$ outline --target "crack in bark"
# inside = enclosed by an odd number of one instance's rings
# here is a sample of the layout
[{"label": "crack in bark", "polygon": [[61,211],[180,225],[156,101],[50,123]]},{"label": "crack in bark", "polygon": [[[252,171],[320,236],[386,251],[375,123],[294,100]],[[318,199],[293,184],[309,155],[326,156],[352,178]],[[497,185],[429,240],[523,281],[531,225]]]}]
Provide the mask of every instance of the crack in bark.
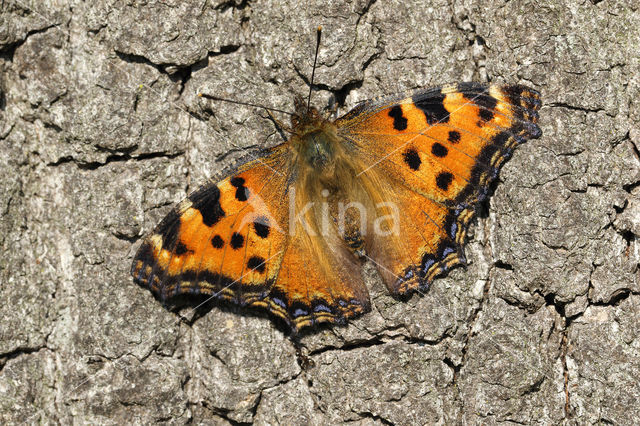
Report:
[{"label": "crack in bark", "polygon": [[[441,343],[448,338],[447,335],[435,340],[422,339],[400,334],[398,335],[393,335],[383,334],[386,332],[393,331],[397,328],[384,329],[377,335],[369,339],[358,340],[346,343],[342,346],[325,346],[314,350],[305,355],[307,357],[311,357],[319,355],[323,353],[332,351],[345,352],[366,348],[385,345],[391,343],[403,342],[410,345],[429,346],[435,346]],[[299,346],[300,350],[303,346]]]},{"label": "crack in bark", "polygon": [[579,111],[587,113],[595,113],[600,112],[605,110],[602,108],[591,108],[574,105],[569,104],[564,102],[552,102],[550,103],[544,104],[549,107],[556,108],[561,108],[575,111]]},{"label": "crack in bark", "polygon": [[[115,49],[114,50],[118,58],[127,63],[148,65],[152,67],[162,74],[166,75],[174,82],[182,81],[184,83],[189,80],[194,67],[200,67],[205,59],[199,60],[194,63],[186,65],[182,65],[170,62],[157,63],[142,55],[126,52]],[[207,51],[207,57],[212,57],[234,53],[240,49],[241,45],[230,44],[221,46],[217,52],[211,51]],[[185,81],[184,77],[185,75],[189,77]],[[175,69],[175,71],[170,70]]]},{"label": "crack in bark", "polygon": [[623,301],[627,299],[632,296],[640,296],[640,292],[634,291],[628,288],[623,288],[615,291],[613,293],[607,302],[593,302],[589,300],[588,306],[595,306],[604,307],[613,306],[617,306]]},{"label": "crack in bark", "polygon": [[[326,84],[314,82],[312,90],[314,89],[319,90],[324,90],[329,92],[334,96],[336,104],[341,107],[344,107],[346,99],[351,91],[361,88],[364,83],[364,79],[355,79],[343,85],[342,87],[335,89]],[[383,51],[375,51],[362,63],[361,72],[364,73],[369,66],[382,55]],[[294,70],[298,76],[308,87],[310,84],[309,77],[303,73],[295,66]]]},{"label": "crack in bark", "polygon": [[38,345],[40,346],[30,347],[20,346],[13,350],[5,353],[0,354],[0,372],[2,372],[8,362],[21,356],[36,353],[43,349],[47,349],[46,345]]},{"label": "crack in bark", "polygon": [[359,349],[366,348],[383,345],[388,342],[384,341],[382,336],[377,336],[373,338],[368,340],[361,340],[347,343],[340,347],[328,346],[323,347],[312,351],[308,353],[308,357],[316,356],[326,352],[335,351],[346,352]]},{"label": "crack in bark", "polygon": [[221,3],[215,6],[214,10],[221,11],[219,12],[224,12],[230,9],[237,10],[241,11],[247,8],[250,4],[252,0],[243,0],[238,4],[233,0],[229,0]]},{"label": "crack in bark", "polygon": [[132,161],[142,161],[152,159],[161,158],[172,159],[180,156],[184,154],[184,152],[171,153],[161,152],[151,152],[135,155],[131,155],[127,153],[118,153],[110,155],[102,162],[100,161],[84,161],[70,156],[66,156],[61,158],[55,162],[46,163],[46,166],[51,167],[57,167],[66,164],[73,164],[82,170],[95,170],[113,163]]},{"label": "crack in bark", "polygon": [[39,29],[31,30],[26,33],[24,38],[8,44],[4,46],[0,47],[0,56],[9,60],[9,62],[13,62],[13,57],[17,48],[21,46],[33,35],[43,33],[47,31],[52,28],[56,28],[60,26],[60,24],[51,24]]},{"label": "crack in bark", "polygon": [[555,293],[550,293],[544,296],[545,302],[545,306],[553,306],[555,310],[562,319],[563,321],[563,327],[561,331],[561,340],[560,357],[563,368],[563,389],[565,396],[565,401],[563,409],[565,419],[571,419],[573,415],[570,404],[571,397],[569,389],[569,371],[567,363],[568,344],[568,334],[570,325],[576,318],[580,317],[584,313],[579,313],[571,318],[566,316],[565,308],[567,303],[557,301]]},{"label": "crack in bark", "polygon": [[252,424],[251,422],[240,422],[233,419],[229,417],[229,413],[233,412],[232,410],[219,407],[212,407],[205,401],[201,401],[194,403],[189,401],[188,404],[192,406],[197,406],[199,403],[203,407],[209,410],[213,413],[226,421],[230,424],[234,426],[248,426]]},{"label": "crack in bark", "polygon": [[571,399],[569,389],[569,372],[567,364],[568,338],[567,333],[568,327],[565,326],[562,334],[561,347],[561,356],[563,368],[563,387],[565,396],[564,413],[565,419],[570,419],[572,415],[570,407],[570,401]]},{"label": "crack in bark", "polygon": [[395,425],[392,421],[388,420],[381,416],[370,412],[362,412],[352,411],[358,415],[363,419],[370,419],[374,421],[377,421],[385,425]]},{"label": "crack in bark", "polygon": [[[476,28],[476,24],[472,22],[468,15],[456,16],[454,9],[454,2],[450,3],[451,15],[451,23],[461,32],[468,43],[468,47],[472,49],[471,54],[474,65],[472,80],[484,81],[488,81],[489,79],[486,72],[486,65],[485,67],[486,58],[485,49],[486,43],[483,37],[477,34]],[[470,28],[465,28],[465,22],[467,22]]]},{"label": "crack in bark", "polygon": [[356,31],[355,32],[357,38],[357,30],[363,17],[365,17],[369,12],[371,8],[377,1],[378,0],[369,0],[364,6],[361,11],[358,12],[358,17],[356,21],[355,27]]}]

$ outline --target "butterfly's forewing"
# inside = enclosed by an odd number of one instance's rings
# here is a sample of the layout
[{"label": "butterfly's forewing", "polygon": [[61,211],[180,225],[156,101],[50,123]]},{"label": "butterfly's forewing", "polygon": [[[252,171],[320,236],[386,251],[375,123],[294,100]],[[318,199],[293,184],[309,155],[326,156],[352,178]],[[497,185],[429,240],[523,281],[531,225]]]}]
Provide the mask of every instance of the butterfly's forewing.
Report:
[{"label": "butterfly's forewing", "polygon": [[287,218],[281,213],[283,197],[274,196],[285,191],[287,178],[285,171],[288,160],[286,151],[277,151],[269,157],[250,163],[233,175],[219,182],[210,182],[198,189],[166,216],[153,232],[142,244],[135,257],[132,267],[132,274],[136,282],[151,289],[159,298],[164,299],[183,293],[205,294],[242,304],[248,304],[265,297],[274,279],[285,248]]},{"label": "butterfly's forewing", "polygon": [[220,182],[211,182],[198,189],[169,213],[140,247],[134,259],[131,272],[136,282],[148,288],[162,300],[181,294],[206,294],[241,306],[250,305],[264,308],[283,319],[294,329],[322,322],[342,322],[369,309],[369,297],[353,260],[333,253],[322,235],[308,235],[304,227],[299,225],[290,232],[290,215],[298,216],[297,206],[290,207],[290,194],[296,190],[295,170],[291,160],[292,152],[285,146],[280,146],[270,155],[241,167],[238,171]]},{"label": "butterfly's forewing", "polygon": [[397,204],[400,214],[402,238],[390,240],[371,235],[372,256],[379,264],[391,291],[400,294],[429,284],[435,275],[464,260],[462,248],[467,227],[474,214],[476,203],[486,198],[489,185],[497,176],[502,163],[510,157],[515,146],[529,138],[537,138],[542,134],[536,123],[541,103],[537,92],[524,86],[506,86],[466,83],[415,92],[411,94],[381,98],[363,103],[336,122],[342,137],[354,144],[364,166],[363,175],[381,173],[397,191],[388,198]]}]

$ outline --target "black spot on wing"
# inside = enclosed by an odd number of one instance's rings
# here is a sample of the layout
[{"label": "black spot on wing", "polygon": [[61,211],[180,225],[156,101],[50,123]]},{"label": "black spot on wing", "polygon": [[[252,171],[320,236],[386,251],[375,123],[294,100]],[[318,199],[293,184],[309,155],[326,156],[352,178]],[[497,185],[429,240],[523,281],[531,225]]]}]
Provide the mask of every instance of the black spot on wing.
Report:
[{"label": "black spot on wing", "polygon": [[417,94],[412,97],[412,100],[415,106],[425,113],[426,120],[429,125],[433,125],[439,123],[447,123],[449,120],[449,113],[444,106],[445,95],[439,89],[436,93],[432,92],[427,96]]},{"label": "black spot on wing", "polygon": [[262,273],[266,270],[265,269],[266,262],[264,258],[257,256],[251,256],[247,262],[247,267],[257,272]]},{"label": "black spot on wing", "polygon": [[481,84],[471,83],[461,83],[458,85],[458,89],[462,92],[464,97],[469,103],[474,104],[480,107],[479,114],[482,122],[486,122],[491,121],[494,117],[494,111],[498,102],[496,98],[489,94],[489,86]]},{"label": "black spot on wing", "polygon": [[156,229],[155,233],[162,236],[162,244],[163,248],[168,249],[172,249],[175,245],[177,241],[180,224],[180,219],[178,214],[176,210],[172,210],[161,222]]},{"label": "black spot on wing", "polygon": [[497,104],[497,99],[492,96],[488,93],[488,86],[481,93],[465,96],[476,104],[487,110],[492,111],[494,110]]},{"label": "black spot on wing", "polygon": [[390,109],[388,115],[394,120],[393,125],[394,129],[401,131],[406,130],[408,122],[406,118],[403,115],[402,109],[400,105],[396,105]]},{"label": "black spot on wing", "polygon": [[[140,247],[136,255],[135,259],[148,263],[152,263],[155,259],[154,252],[152,247],[149,243],[145,241]],[[137,264],[134,262],[134,266]]]},{"label": "black spot on wing", "polygon": [[243,186],[245,182],[245,179],[237,176],[230,179],[230,181],[231,185],[237,188]]},{"label": "black spot on wing", "polygon": [[448,132],[448,140],[449,142],[454,144],[459,142],[461,138],[461,136],[460,132],[453,130]]},{"label": "black spot on wing", "polygon": [[268,237],[270,231],[270,227],[268,221],[268,219],[264,217],[260,217],[255,221],[253,222],[253,226],[256,233],[259,237],[264,239]]},{"label": "black spot on wing", "polygon": [[212,246],[217,249],[219,249],[223,247],[224,246],[224,242],[220,236],[221,235],[216,235],[212,238],[211,242]]},{"label": "black spot on wing", "polygon": [[190,251],[188,249],[185,244],[180,241],[179,241],[176,246],[175,253],[178,255],[182,255]]},{"label": "black spot on wing", "polygon": [[409,148],[403,153],[404,161],[412,170],[416,171],[420,168],[421,160],[419,154],[415,148]]},{"label": "black spot on wing", "polygon": [[485,122],[491,121],[494,117],[494,115],[493,111],[480,108],[479,115],[482,121]]},{"label": "black spot on wing", "polygon": [[249,189],[244,186],[245,182],[244,178],[238,177],[233,177],[230,181],[231,185],[237,188],[236,189],[235,198],[239,201],[243,201],[243,202],[247,200],[249,195]]},{"label": "black spot on wing", "polygon": [[447,191],[453,179],[453,175],[451,173],[447,172],[440,172],[436,177],[436,185],[441,189],[444,191]]},{"label": "black spot on wing", "polygon": [[431,153],[434,155],[441,158],[446,157],[448,153],[448,149],[440,143],[437,142],[432,145]]},{"label": "black spot on wing", "polygon": [[215,185],[207,185],[192,193],[188,198],[191,202],[193,208],[198,210],[201,214],[205,225],[210,227],[217,223],[225,214],[220,204],[220,189]]},{"label": "black spot on wing", "polygon": [[234,232],[231,237],[230,244],[231,242],[231,247],[236,250],[241,248],[244,244],[244,237],[240,234],[236,232]]}]

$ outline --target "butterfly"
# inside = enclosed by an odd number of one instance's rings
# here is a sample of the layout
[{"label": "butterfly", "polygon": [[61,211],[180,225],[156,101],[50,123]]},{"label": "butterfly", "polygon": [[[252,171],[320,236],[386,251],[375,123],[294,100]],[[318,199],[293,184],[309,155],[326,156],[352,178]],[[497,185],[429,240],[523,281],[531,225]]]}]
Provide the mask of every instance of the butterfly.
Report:
[{"label": "butterfly", "polygon": [[479,203],[488,198],[490,185],[517,145],[542,135],[537,122],[541,104],[539,92],[522,85],[461,83],[375,98],[361,103],[335,121],[297,97],[287,141],[261,152],[261,156],[240,166],[221,182],[209,181],[187,197],[165,217],[140,246],[130,269],[134,280],[162,300],[184,294],[201,294],[240,306],[262,308],[285,321],[293,332],[321,323],[340,324],[371,310],[371,301],[361,273],[363,261],[372,261],[391,294],[397,297],[427,290],[433,279],[459,264],[465,264],[464,248],[466,231]]}]

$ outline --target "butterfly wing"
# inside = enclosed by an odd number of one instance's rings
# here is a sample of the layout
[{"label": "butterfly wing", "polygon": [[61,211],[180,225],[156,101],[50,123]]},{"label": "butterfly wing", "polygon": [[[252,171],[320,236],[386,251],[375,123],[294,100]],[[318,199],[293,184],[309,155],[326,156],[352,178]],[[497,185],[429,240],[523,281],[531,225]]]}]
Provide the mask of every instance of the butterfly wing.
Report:
[{"label": "butterfly wing", "polygon": [[283,198],[271,195],[286,190],[288,158],[285,151],[279,151],[267,158],[250,163],[233,175],[219,182],[209,182],[191,194],[167,215],[142,244],[134,259],[131,272],[136,282],[147,287],[162,300],[182,293],[207,294],[241,304],[249,304],[264,297],[274,279],[286,240],[286,231],[280,228],[287,220],[280,214]]},{"label": "butterfly wing", "polygon": [[181,294],[204,294],[242,306],[255,306],[265,308],[295,329],[321,322],[342,322],[369,309],[369,298],[357,268],[348,260],[332,254],[330,240],[307,235],[303,227],[297,226],[291,233],[289,215],[298,216],[297,206],[289,207],[290,193],[295,193],[296,173],[290,149],[283,145],[276,148],[272,154],[244,166],[231,176],[219,182],[210,182],[198,189],[171,211],[142,244],[134,258],[131,271],[135,281],[150,290],[162,300]]},{"label": "butterfly wing", "polygon": [[270,292],[269,300],[265,301],[265,305],[270,311],[283,318],[292,326],[298,329],[323,322],[345,324],[348,319],[353,318],[370,310],[370,298],[361,275],[362,265],[344,248],[336,233],[313,235],[302,229],[297,229],[291,237],[279,269],[277,279]]},{"label": "butterfly wing", "polygon": [[376,263],[389,288],[393,293],[402,294],[428,285],[436,275],[459,263],[464,263],[463,248],[467,227],[475,212],[475,205],[487,197],[489,186],[496,178],[502,165],[511,155],[515,147],[529,138],[537,138],[542,134],[537,124],[540,101],[539,93],[521,85],[504,86],[465,83],[420,91],[409,94],[374,99],[359,105],[336,122],[342,137],[354,146],[365,167],[360,173],[374,181],[382,176],[394,193],[388,196],[400,213],[400,238],[386,238],[370,235],[371,256]]}]

